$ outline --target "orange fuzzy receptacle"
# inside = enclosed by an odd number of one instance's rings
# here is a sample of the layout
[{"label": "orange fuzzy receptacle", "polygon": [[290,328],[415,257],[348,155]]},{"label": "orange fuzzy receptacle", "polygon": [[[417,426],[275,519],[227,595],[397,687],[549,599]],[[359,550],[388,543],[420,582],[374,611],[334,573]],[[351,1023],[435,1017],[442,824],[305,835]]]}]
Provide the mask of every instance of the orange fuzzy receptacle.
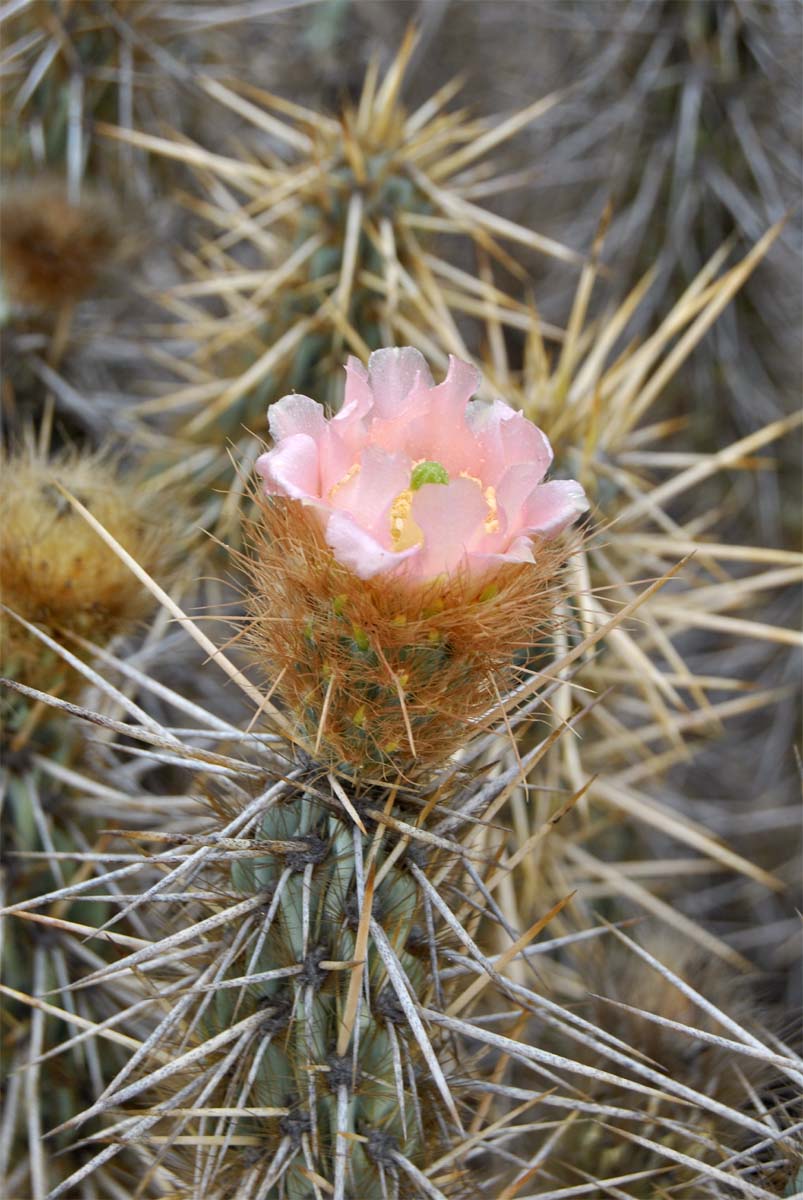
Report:
[{"label": "orange fuzzy receptacle", "polygon": [[561,595],[561,567],[579,537],[575,534],[536,546],[535,563],[507,563],[490,578],[472,581],[460,572],[413,588],[402,588],[385,579],[361,580],[334,557],[313,514],[292,500],[254,495],[259,515],[247,524],[248,555],[236,555],[249,576],[245,641],[279,698],[297,715],[299,734],[318,758],[353,771],[362,767],[368,775],[406,774],[440,763],[469,738],[479,718],[498,704],[498,697],[533,669],[516,659],[532,655],[556,629],[555,609]]}]

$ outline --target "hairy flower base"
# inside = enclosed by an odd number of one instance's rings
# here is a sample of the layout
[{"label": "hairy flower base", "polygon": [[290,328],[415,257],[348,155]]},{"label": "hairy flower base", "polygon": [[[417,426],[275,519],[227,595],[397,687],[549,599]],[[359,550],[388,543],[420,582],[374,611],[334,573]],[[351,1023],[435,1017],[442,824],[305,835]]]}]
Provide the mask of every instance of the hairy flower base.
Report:
[{"label": "hairy flower base", "polygon": [[570,548],[565,539],[536,547],[536,563],[506,563],[492,579],[478,582],[460,573],[413,588],[388,586],[388,580],[362,581],[335,559],[313,514],[294,501],[254,495],[259,512],[246,531],[251,553],[241,559],[253,583],[246,596],[250,619],[246,639],[255,658],[280,697],[297,716],[299,733],[315,752],[331,762],[376,773],[406,771],[442,761],[466,740],[467,726],[498,703],[498,696],[527,670],[522,661],[554,630],[554,609],[560,594],[560,567]]}]

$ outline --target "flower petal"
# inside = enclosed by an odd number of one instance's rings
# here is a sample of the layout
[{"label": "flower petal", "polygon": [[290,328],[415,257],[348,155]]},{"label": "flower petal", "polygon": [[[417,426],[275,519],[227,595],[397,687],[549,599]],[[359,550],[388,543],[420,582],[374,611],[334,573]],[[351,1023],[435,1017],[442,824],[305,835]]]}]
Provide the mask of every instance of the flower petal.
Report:
[{"label": "flower petal", "polygon": [[320,467],[320,487],[322,496],[327,496],[330,490],[348,471],[359,454],[359,448],[355,448],[346,440],[340,436],[340,431],[334,426],[334,421],[330,421],[327,425],[324,435],[318,443]]},{"label": "flower petal", "polygon": [[265,494],[287,496],[294,499],[306,500],[320,497],[319,460],[318,447],[314,439],[307,434],[299,433],[283,439],[280,445],[256,459],[255,469],[265,482]]},{"label": "flower petal", "polygon": [[509,466],[526,463],[539,467],[542,479],[552,461],[552,449],[546,435],[523,415],[498,399],[489,404],[480,401],[471,403],[467,411],[467,424],[475,432],[480,448],[482,479],[487,483],[495,483]]},{"label": "flower petal", "polygon": [[518,463],[505,469],[496,487],[496,497],[499,508],[504,513],[507,523],[506,527],[510,533],[519,532],[525,525],[525,507],[534,490],[541,482],[543,472],[540,463]]},{"label": "flower petal", "polygon": [[471,576],[476,578],[483,574],[498,570],[504,563],[529,562],[535,562],[532,539],[527,535],[521,535],[513,540],[506,551],[498,553],[471,552],[468,557],[468,566]]},{"label": "flower petal", "polygon": [[450,356],[449,372],[443,382],[424,393],[421,403],[416,403],[416,412],[410,414],[404,437],[404,444],[407,452],[413,460],[427,459],[440,462],[451,475],[462,471],[473,473],[478,463],[478,443],[473,431],[466,426],[466,414],[468,402],[480,384],[481,378],[475,367]]},{"label": "flower petal", "polygon": [[390,507],[399,494],[409,487],[410,477],[410,462],[404,454],[391,455],[377,447],[368,446],[362,451],[358,470],[341,484],[336,484],[329,497],[333,508],[350,513],[363,529],[370,532],[382,542],[387,543],[390,537],[390,526],[387,514]]},{"label": "flower petal", "polygon": [[432,389],[433,394],[438,402],[455,400],[460,406],[465,406],[478,390],[482,381],[481,373],[474,365],[449,354],[449,364],[446,377],[441,383]]},{"label": "flower petal", "polygon": [[420,548],[416,546],[401,552],[389,551],[367,532],[346,512],[334,512],[326,525],[326,540],[340,562],[351,570],[361,579],[369,579],[392,570],[412,556],[418,554]]},{"label": "flower petal", "polygon": [[588,510],[589,504],[582,486],[575,480],[556,480],[539,485],[530,496],[524,508],[525,529],[546,538],[554,537],[569,525],[582,513]]},{"label": "flower petal", "polygon": [[368,378],[373,395],[374,409],[379,417],[392,417],[405,407],[412,393],[420,388],[432,388],[433,380],[426,362],[419,351],[411,347],[378,350],[372,353],[368,363]]},{"label": "flower petal", "polygon": [[271,405],[268,410],[269,427],[271,435],[276,442],[297,434],[305,434],[317,440],[323,433],[326,427],[326,421],[323,408],[318,402],[303,394],[290,394]]},{"label": "flower petal", "polygon": [[373,397],[367,371],[355,356],[349,356],[346,366],[346,379],[344,399],[342,406],[332,419],[332,423],[337,425],[342,436],[346,436],[344,431],[356,425],[361,428],[362,419],[369,414],[373,406]]},{"label": "flower petal", "polygon": [[424,535],[421,557],[415,564],[416,574],[421,578],[427,578],[456,569],[469,551],[482,539],[485,533],[484,522],[488,514],[488,507],[480,487],[470,479],[458,478],[446,485],[434,484],[423,485],[415,494],[412,503],[412,516]]}]

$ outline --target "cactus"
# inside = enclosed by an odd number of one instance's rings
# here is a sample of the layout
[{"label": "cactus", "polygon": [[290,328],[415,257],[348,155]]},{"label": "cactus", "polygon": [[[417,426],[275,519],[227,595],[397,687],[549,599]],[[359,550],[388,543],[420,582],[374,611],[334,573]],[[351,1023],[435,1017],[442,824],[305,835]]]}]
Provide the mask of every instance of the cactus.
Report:
[{"label": "cactus", "polygon": [[[569,643],[608,620],[612,597],[631,598],[626,581],[645,576],[660,578],[688,554],[693,556],[672,582],[673,599],[658,591],[641,606],[641,621],[617,629],[600,654],[584,662],[555,705],[556,726],[585,704],[584,685],[598,694],[610,689],[580,743],[566,740],[548,784],[578,791],[593,774],[583,805],[612,824],[605,846],[619,860],[647,855],[652,830],[718,859],[723,850],[695,824],[687,798],[656,783],[661,774],[686,757],[690,738],[715,728],[711,721],[775,703],[778,694],[771,686],[744,697],[739,671],[698,679],[693,656],[694,630],[704,629],[724,642],[745,635],[744,654],[760,655],[768,644],[779,648],[798,643],[795,630],[762,620],[766,591],[798,576],[799,559],[783,549],[736,544],[717,532],[717,520],[727,527],[735,521],[739,494],[727,479],[756,469],[755,453],[776,441],[783,448],[800,422],[797,415],[779,419],[711,455],[687,460],[662,446],[677,431],[674,422],[659,420],[661,399],[719,311],[759,266],[781,232],[777,224],[744,256],[723,272],[728,247],[716,254],[648,339],[635,339],[616,357],[612,349],[636,320],[655,277],[650,271],[623,301],[589,317],[601,267],[607,223],[604,219],[574,298],[565,342],[553,355],[533,321],[521,368],[516,370],[503,349],[499,321],[488,321],[488,342],[500,351],[483,368],[513,403],[549,431],[559,461],[579,479],[603,521],[584,541],[571,566],[565,635]],[[692,925],[667,906],[654,905],[637,885],[627,883],[631,894],[694,937]],[[717,497],[728,497],[712,514],[712,527],[689,534],[688,529]],[[533,863],[525,893],[529,901],[544,883]],[[737,966],[740,959],[718,939],[717,954]],[[748,853],[736,869],[758,880]],[[607,870],[597,855],[579,873],[598,868],[605,879]],[[761,885],[777,890],[780,881],[761,872]],[[532,815],[532,833],[546,814],[541,806]],[[677,471],[664,479],[661,471],[677,464]],[[713,702],[709,691],[722,688]],[[720,835],[730,844],[728,828]]]},{"label": "cactus", "polygon": [[[571,215],[560,223],[561,235],[586,241],[598,219],[598,207],[610,198],[615,208],[609,244],[623,283],[659,263],[658,277],[639,324],[643,330],[681,295],[710,256],[737,229],[754,241],[793,207],[800,185],[800,133],[794,117],[799,98],[799,11],[780,0],[735,7],[717,0],[696,0],[683,6],[661,0],[656,5],[628,5],[629,22],[606,30],[594,5],[577,5],[584,11],[593,57],[606,60],[607,70],[595,74],[589,60],[576,65],[587,78],[559,131],[548,131],[549,146],[541,142],[542,179],[571,178],[572,168],[583,163],[582,183],[567,182],[557,205],[554,186],[535,203]],[[710,397],[707,406],[685,409],[682,387],[675,392],[679,411],[687,411],[698,439],[707,439],[713,421],[738,435],[756,428],[756,390],[762,391],[761,420],[789,411],[788,397],[794,390],[795,303],[789,290],[800,251],[800,234],[788,223],[764,268],[752,277],[682,376],[691,394]],[[610,159],[593,148],[616,145],[616,171],[612,184]]]},{"label": "cactus", "polygon": [[78,678],[54,650],[48,649],[32,623],[52,636],[72,635],[103,646],[115,637],[132,630],[154,605],[144,589],[132,588],[129,573],[71,506],[71,493],[90,509],[123,546],[150,570],[163,570],[175,552],[171,525],[153,521],[148,499],[142,493],[143,479],[123,475],[108,454],[64,452],[50,459],[31,446],[3,460],[5,487],[0,506],[4,614],[0,626],[0,652],[4,673],[36,688],[63,695]]},{"label": "cactus", "polygon": [[[383,74],[371,65],[358,97],[325,117],[217,72],[187,74],[160,44],[177,20],[196,59],[201,29],[227,16],[200,2],[191,6],[103,5],[109,24],[95,30],[96,6],[12,4],[11,83],[24,88],[39,52],[54,57],[21,111],[11,157],[47,142],[47,161],[67,167],[68,185],[31,213],[6,195],[6,276],[17,295],[7,340],[33,379],[4,385],[4,415],[16,436],[29,398],[58,445],[66,415],[80,441],[154,448],[172,486],[192,481],[204,524],[233,547],[236,597],[225,582],[176,580],[151,531],[171,507],[141,461],[117,505],[118,468],[81,450],[54,463],[76,505],[59,490],[42,455],[12,455],[3,514],[13,584],[4,665],[11,675],[4,884],[6,1102],[0,1130],[0,1176],[10,1197],[315,1200],[454,1196],[509,1200],[580,1189],[632,1196],[792,1195],[799,1168],[799,1058],[720,989],[753,958],[745,907],[777,913],[782,878],[740,853],[737,837],[772,826],[772,808],[755,802],[751,821],[683,786],[687,761],[724,764],[718,721],[769,706],[780,693],[750,687],[736,659],[712,653],[716,637],[786,648],[798,641],[783,601],[801,574],[798,554],[727,540],[744,521],[747,472],[767,466],[763,448],[788,437],[795,420],[778,421],[732,446],[689,447],[659,404],[678,369],[783,231],[775,227],[735,266],[718,251],[651,336],[633,340],[662,296],[649,274],[617,308],[594,310],[602,236],[586,259],[476,203],[513,180],[485,158],[552,105],[551,96],[493,124],[452,110],[450,84],[413,112],[402,104],[413,36]],[[362,577],[326,524],[338,489],[356,488],[351,469],[295,510],[250,481],[262,410],[293,386],[338,405],[341,357],[411,340],[439,367],[449,352],[484,364],[484,400],[501,394],[550,432],[559,468],[580,479],[595,508],[582,534],[537,540],[533,564],[509,562],[490,579],[464,571],[417,586],[414,573]],[[115,177],[107,146],[175,162],[192,184],[185,210],[203,232],[195,256],[179,251],[180,283],[161,294],[172,326],[133,332],[83,294],[118,235],[79,176]],[[419,490],[477,486],[478,472],[451,469],[449,436],[404,476],[390,513],[391,554],[417,549]],[[195,143],[115,104],[144,58],[163,83],[183,79],[173,130],[203,106],[203,133]],[[545,323],[531,301],[520,248],[582,271],[565,332]],[[30,229],[60,258],[43,292],[31,293]],[[141,373],[142,338],[178,376],[155,395]],[[117,355],[138,366],[124,406],[106,370]],[[70,16],[59,38],[19,29],[44,12]],[[232,602],[237,612],[230,650],[205,622]],[[142,643],[130,636],[151,608],[147,590],[165,607]],[[74,64],[96,63],[98,45],[110,70],[84,71],[81,121]],[[482,488],[482,524],[494,530],[499,496]],[[228,114],[245,123],[237,144],[216,142]],[[597,967],[594,947],[623,975],[625,994]],[[633,911],[657,917],[621,948]],[[778,620],[762,621],[762,595],[778,594]],[[639,1011],[586,1001],[589,986]],[[666,949],[653,924],[671,925],[680,941]],[[32,571],[31,530],[48,572]],[[235,482],[223,445],[235,437]],[[689,947],[715,960],[705,972]]]},{"label": "cactus", "polygon": [[[466,1006],[466,994],[447,1010],[439,979],[450,943],[468,952],[492,981],[498,980],[471,933],[489,888],[460,841],[461,827],[474,834],[459,808],[451,810],[449,787],[430,778],[459,743],[471,754],[464,727],[490,705],[486,675],[509,689],[513,656],[549,626],[564,550],[550,553],[548,543],[579,511],[576,484],[540,483],[549,461],[544,435],[503,405],[473,415],[463,434],[466,454],[479,455],[485,479],[449,485],[444,466],[430,462],[412,468],[422,503],[470,499],[482,484],[493,498],[498,551],[472,560],[450,529],[426,528],[421,546],[403,552],[430,556],[423,583],[390,576],[364,589],[371,610],[359,611],[358,578],[316,534],[286,475],[288,494],[266,504],[253,599],[258,611],[281,612],[289,636],[270,641],[257,614],[251,636],[278,680],[300,666],[302,682],[281,692],[299,711],[301,729],[283,721],[290,742],[274,754],[296,755],[300,765],[283,772],[244,807],[237,794],[209,801],[222,817],[227,799],[236,816],[201,842],[198,862],[225,848],[223,873],[203,865],[188,896],[193,923],[174,919],[169,935],[84,978],[83,988],[153,964],[168,970],[161,988],[182,997],[82,1122],[158,1087],[169,1092],[145,1120],[122,1120],[123,1143],[144,1138],[175,1109],[182,1118],[168,1132],[155,1135],[172,1148],[171,1171],[180,1176],[180,1145],[196,1145],[185,1185],[203,1193],[252,1190],[264,1195],[315,1196],[320,1181],[332,1181],[335,1197],[414,1196],[463,1126],[446,1074],[455,1052],[437,1021]],[[398,462],[407,461],[407,442],[393,415],[418,403],[426,417],[425,440],[451,410],[464,409],[478,379],[458,363],[436,388],[417,350],[377,353],[363,376],[352,367],[353,394],[327,439],[351,439],[343,420],[375,420],[374,434],[390,424]],[[527,530],[543,530],[537,558],[516,539],[515,519],[525,501],[533,510]],[[460,1155],[444,1174],[450,1192],[464,1194]],[[449,692],[461,693],[462,720],[443,716]],[[223,954],[205,935],[229,924],[229,940]],[[455,549],[455,571],[428,576]],[[164,1065],[164,1040],[180,1036],[175,1056]],[[54,1196],[81,1182],[82,1169],[59,1185]],[[482,795],[469,806],[480,821],[488,802]],[[257,586],[278,577],[279,599]],[[284,406],[280,419],[291,429],[296,409]],[[362,455],[346,473],[353,478],[367,462]],[[341,650],[326,680],[327,653]],[[228,905],[203,903],[209,894],[228,898]],[[314,606],[311,617],[297,610],[298,602]],[[367,715],[354,721],[355,700]],[[205,1116],[219,1118],[209,1135]],[[304,718],[318,729],[304,736]],[[309,427],[308,406],[297,416]],[[433,1180],[431,1195],[445,1194]]]},{"label": "cactus", "polygon": [[[278,654],[324,676],[318,639],[343,642],[342,621],[350,631],[339,661],[371,669],[348,606],[373,603],[375,649],[393,637],[395,609],[378,624],[379,583],[344,592],[336,556],[320,544],[301,503],[272,501],[263,508],[265,527],[255,579],[260,586],[287,570],[281,602],[258,592],[255,646],[270,649],[270,674],[302,720],[248,683],[231,664],[226,669],[273,725],[270,737],[221,730],[232,749],[211,752],[164,729],[158,742],[191,772],[191,787],[212,817],[188,834],[139,830],[137,837],[171,859],[166,874],[154,878],[149,857],[143,861],[144,882],[124,911],[141,914],[158,899],[168,930],[80,979],[80,990],[114,987],[132,975],[144,980],[144,994],[119,1015],[122,1026],[137,1031],[134,1054],[98,1099],[57,1127],[60,1137],[86,1122],[102,1122],[89,1137],[109,1143],[50,1192],[65,1196],[126,1151],[150,1160],[143,1190],[162,1172],[175,1195],[315,1197],[326,1182],[336,1196],[475,1195],[482,1183],[472,1172],[479,1157],[488,1186],[517,1187],[533,1164],[519,1155],[513,1177],[496,1152],[497,1134],[516,1141],[521,1111],[544,1099],[542,1089],[501,1082],[476,1063],[467,1080],[459,1070],[469,1046],[490,1045],[528,1071],[558,1073],[560,1088],[544,1102],[599,1118],[612,1105],[564,1093],[566,1075],[613,1087],[617,1096],[670,1096],[711,1109],[706,1093],[644,1064],[641,1054],[588,1022],[577,1024],[562,1007],[498,969],[524,957],[533,937],[566,906],[566,893],[545,908],[543,891],[520,937],[494,899],[509,873],[498,861],[506,840],[486,834],[510,794],[546,755],[555,737],[540,740],[487,783],[477,765],[560,685],[539,678],[539,659],[520,662],[521,684],[499,675],[503,691],[474,736],[464,735],[456,759],[444,761],[453,743],[434,741],[418,763],[410,747],[380,744],[378,756],[327,730],[328,714],[349,708],[348,684],[329,701],[323,677],[313,695],[282,691]],[[569,1044],[557,1051],[516,1030],[521,1010],[554,1027]],[[670,1115],[661,1117],[661,1141],[640,1132],[662,1162],[683,1164]],[[409,709],[427,711],[443,662],[419,671]],[[278,609],[300,638],[265,640],[265,624]],[[492,624],[512,660],[522,639],[517,625]],[[477,935],[491,922],[506,947],[492,960]],[[390,582],[388,601],[421,604],[421,592]],[[318,597],[322,629],[308,627],[298,607]],[[721,1108],[726,1124],[761,1129],[761,1122]],[[452,601],[469,613],[478,598],[459,588]],[[505,1034],[496,1033],[492,1017],[506,1001],[514,1011],[503,1015]],[[569,661],[591,648],[597,632],[563,657]],[[319,729],[315,737],[302,718],[311,702]],[[537,557],[533,577],[561,561]],[[578,1052],[578,1042],[602,1056],[602,1066]],[[132,737],[153,740],[153,731],[127,725]],[[477,679],[467,640],[466,680]],[[541,607],[517,615],[544,624]],[[633,1120],[630,1099],[613,1110]],[[429,487],[444,486],[437,472],[428,471]],[[614,628],[634,610],[631,604],[612,620]],[[548,1139],[534,1159],[547,1157],[554,1142]],[[100,869],[94,885],[103,889],[107,873]],[[547,678],[566,669],[557,660]],[[108,530],[104,540],[124,552]]]},{"label": "cactus", "polygon": [[[186,202],[201,219],[204,238],[189,262],[193,276],[164,295],[165,306],[179,315],[170,332],[197,342],[195,386],[164,398],[164,411],[181,413],[177,433],[194,438],[239,437],[242,425],[251,425],[271,398],[289,390],[308,391],[334,407],[336,370],[345,348],[362,357],[381,345],[414,343],[436,359],[446,351],[469,357],[459,329],[460,315],[483,312],[476,281],[441,257],[437,235],[452,234],[489,249],[517,274],[515,260],[495,243],[500,236],[569,262],[580,262],[581,255],[466,200],[461,189],[487,172],[486,156],[556,102],[548,96],[494,125],[445,108],[459,85],[448,82],[414,112],[408,112],[399,98],[417,35],[411,30],[381,80],[377,62],[367,70],[359,100],[333,116],[308,110],[245,84],[235,90],[207,77],[200,84],[212,101],[241,115],[259,138],[254,157],[211,154],[203,147],[186,148],[175,141],[116,130],[113,135],[165,157],[188,161],[205,193]],[[204,335],[211,319],[216,333],[210,340]]]},{"label": "cactus", "polygon": [[[131,164],[130,156],[121,156],[115,168],[101,140],[94,137],[93,120],[131,120],[135,112],[148,111],[142,103],[142,75],[147,76],[154,47],[178,32],[174,23],[163,18],[162,6],[149,0],[83,0],[77,5],[70,0],[27,0],[7,7],[0,16],[6,60],[3,78],[3,165],[6,171],[25,173],[44,170],[65,170],[75,199],[86,168],[95,176],[118,172],[122,179]],[[161,82],[162,91],[172,83],[170,72]],[[171,60],[163,54],[162,67]]]},{"label": "cactus", "polygon": [[40,180],[33,186],[18,187],[5,193],[0,206],[2,221],[0,243],[3,259],[3,282],[7,300],[14,304],[58,311],[62,305],[74,303],[90,290],[115,249],[119,240],[109,201],[101,196],[85,195],[80,203],[72,203],[57,181]]},{"label": "cactus", "polygon": [[[762,1196],[781,1196],[794,1174],[801,1074],[801,1057],[759,1024],[754,1013],[755,999],[746,980],[705,962],[687,941],[648,926],[635,939],[613,929],[615,941],[604,956],[599,943],[578,945],[574,954],[583,985],[595,989],[581,1012],[620,1044],[638,1046],[650,1063],[658,1063],[669,1079],[682,1080],[689,1091],[682,1100],[669,1094],[653,1102],[644,1129],[636,1131],[617,1109],[625,1095],[608,1084],[591,1083],[591,1099],[611,1114],[604,1122],[582,1117],[568,1122],[543,1164],[554,1184],[569,1187],[589,1178],[616,1183],[624,1196],[653,1197],[656,1187],[669,1185],[680,1198],[707,1197],[717,1200],[744,1193],[745,1185],[756,1187]],[[545,1029],[548,1047],[566,1052],[566,1037]],[[772,1112],[771,1130],[762,1120]]]},{"label": "cactus", "polygon": [[[578,975],[591,996],[580,1012],[621,1044],[637,1047],[648,1062],[659,1065],[669,1078],[680,1079],[703,1098],[691,1119],[687,1104],[670,1095],[652,1105],[644,1145],[630,1138],[629,1124],[581,1117],[565,1130],[545,1164],[554,1181],[568,1187],[585,1179],[632,1175],[620,1185],[626,1195],[652,1197],[667,1177],[667,1166],[678,1156],[671,1178],[673,1192],[689,1200],[699,1193],[701,1170],[720,1156],[716,1147],[732,1139],[748,1089],[760,1090],[770,1074],[766,1061],[746,1057],[736,1072],[730,1051],[714,1039],[724,1031],[708,1013],[697,1010],[694,1000],[667,979],[667,972],[687,983],[692,979],[710,1004],[725,1009],[732,1018],[738,1010],[744,1023],[750,1018],[746,983],[719,963],[715,968],[687,940],[649,927],[638,932],[635,952],[629,938],[619,935],[603,948],[599,942],[579,944],[573,954]],[[625,1097],[618,1088],[592,1082],[588,1090],[595,1103],[615,1108]],[[544,1030],[548,1047],[566,1051],[565,1036]],[[713,1040],[695,1042],[693,1030]],[[741,1005],[734,1003],[734,991],[742,988]]]},{"label": "cactus", "polygon": [[[168,834],[140,829],[135,837],[155,851],[128,870],[138,918],[157,902],[166,929],[83,977],[78,995],[139,980],[138,996],[116,1015],[114,1029],[125,1030],[133,1054],[102,1095],[58,1127],[63,1139],[80,1123],[102,1148],[50,1192],[51,1197],[76,1194],[97,1171],[103,1179],[121,1155],[137,1154],[145,1165],[140,1194],[157,1184],[183,1200],[254,1194],[292,1197],[341,1196],[497,1196],[522,1183],[533,1166],[543,1164],[551,1180],[577,1180],[564,1164],[590,1165],[626,1195],[642,1195],[645,1181],[686,1182],[694,1166],[712,1196],[725,1179],[737,1184],[751,1145],[788,1147],[771,1116],[742,1101],[731,1058],[742,1049],[749,1078],[758,1083],[783,1063],[792,1080],[800,1073],[792,1054],[718,1008],[716,987],[704,997],[637,945],[643,962],[627,969],[643,982],[626,994],[639,1011],[619,1024],[573,1011],[535,983],[516,983],[508,968],[526,964],[533,939],[567,902],[539,911],[531,928],[516,938],[495,898],[509,869],[485,836],[510,788],[549,753],[551,738],[542,739],[516,766],[482,782],[476,766],[487,751],[487,737],[466,748],[461,761],[412,785],[341,777],[287,741],[232,730],[227,753],[205,751],[203,730],[173,743],[173,755],[185,759],[194,813],[189,830]],[[698,1083],[685,1067],[663,1074],[664,1046],[685,1061],[684,1042],[713,1034],[726,1039],[706,1052],[722,1065],[722,1079],[705,1072]],[[504,931],[506,951],[488,957],[477,935],[489,921]],[[549,935],[538,961],[559,968],[567,938]],[[90,895],[107,889],[118,864],[103,869],[101,852]],[[656,999],[660,1018],[680,1023],[646,1040]],[[515,1071],[482,1062],[483,1046],[504,1054]],[[643,988],[652,962],[669,983]],[[581,987],[594,977],[578,946]]]},{"label": "cactus", "polygon": [[[147,977],[180,997],[151,1036],[152,1048],[105,1098],[110,1107],[144,1095],[152,1115],[127,1117],[118,1126],[124,1142],[148,1141],[149,1130],[158,1129],[157,1144],[168,1147],[167,1166],[183,1184],[179,1194],[226,1196],[250,1189],[264,1196],[315,1197],[321,1179],[333,1185],[335,1196],[417,1196],[419,1175],[447,1150],[466,1101],[453,1096],[443,1070],[452,1058],[445,1035],[417,1012],[440,991],[433,965],[454,935],[433,904],[432,874],[450,891],[470,882],[446,839],[419,829],[420,796],[411,805],[398,787],[388,795],[374,787],[352,790],[353,819],[340,800],[345,784],[331,783],[311,761],[243,807],[235,797],[237,837],[214,836],[196,843],[211,852],[226,848],[223,862],[192,876],[195,889],[219,894],[223,903],[197,904],[171,922],[171,934],[109,968],[111,976],[135,961],[145,971],[150,960],[162,959],[161,972]],[[458,1163],[444,1172],[449,1195],[461,1177]],[[172,965],[170,948],[184,950]],[[174,1056],[164,1060],[168,1039]]]},{"label": "cactus", "polygon": [[[152,1154],[152,1169],[165,1171],[175,1195],[221,1197],[248,1194],[315,1197],[324,1179],[340,1197],[477,1195],[469,1159],[481,1151],[492,1159],[502,1109],[491,1122],[482,1095],[482,1073],[465,1075],[466,1053],[453,1039],[488,1040],[486,1026],[469,1020],[471,1008],[493,991],[518,1007],[532,1003],[524,989],[513,992],[475,940],[479,917],[507,925],[492,896],[504,874],[493,853],[477,854],[476,833],[493,815],[521,772],[545,753],[540,744],[520,765],[478,787],[470,781],[470,759],[484,753],[482,737],[458,765],[412,784],[339,776],[300,749],[255,740],[249,753],[202,754],[225,771],[220,785],[195,775],[191,790],[206,795],[207,831],[172,835],[169,870],[154,882],[148,858],[135,912],[143,915],[158,898],[168,932],[84,976],[80,989],[113,988],[134,975],[143,981],[144,994],[119,1016],[119,1027],[138,1032],[137,1050],[100,1098],[61,1125],[60,1134],[102,1115],[98,1137],[112,1142],[52,1190],[51,1196],[71,1195],[93,1171],[106,1170],[122,1150]],[[588,1067],[513,1038],[508,1051],[533,1071],[541,1063],[586,1073]],[[505,962],[519,954],[553,915],[542,911],[526,935],[509,941]],[[469,964],[471,984],[442,981],[453,961]],[[157,842],[156,863],[165,834],[139,832],[141,840]],[[193,738],[173,752],[196,760]],[[463,1155],[459,1142],[470,1122],[473,1132]],[[100,869],[94,885],[105,889],[107,874]]]},{"label": "cactus", "polygon": [[[75,900],[55,898],[42,907],[41,898],[82,880],[93,855],[107,846],[107,818],[87,815],[76,802],[75,788],[83,783],[86,749],[83,739],[40,698],[61,697],[64,704],[78,700],[88,680],[99,681],[91,661],[128,636],[154,611],[151,596],[133,582],[127,569],[70,506],[72,492],[107,525],[126,548],[154,570],[168,570],[175,559],[175,524],[154,522],[143,494],[144,479],[124,474],[112,455],[69,451],[49,457],[30,444],[3,458],[4,492],[0,507],[3,612],[0,616],[0,665],[21,687],[3,697],[4,786],[3,891],[16,907],[16,916],[3,919],[4,1034],[8,1052],[3,1061],[8,1106],[0,1171],[9,1195],[42,1195],[47,1172],[41,1139],[49,1129],[69,1118],[123,1065],[116,1044],[110,1054],[73,1035],[104,1022],[136,998],[129,986],[101,988],[75,999],[68,990],[85,971],[106,964],[109,950],[138,941],[141,929],[129,927],[101,941],[92,936],[115,913],[108,903],[84,899],[81,887]],[[53,1144],[60,1153],[57,1164],[65,1177],[83,1157],[61,1140]],[[53,990],[62,994],[51,1004]]]}]

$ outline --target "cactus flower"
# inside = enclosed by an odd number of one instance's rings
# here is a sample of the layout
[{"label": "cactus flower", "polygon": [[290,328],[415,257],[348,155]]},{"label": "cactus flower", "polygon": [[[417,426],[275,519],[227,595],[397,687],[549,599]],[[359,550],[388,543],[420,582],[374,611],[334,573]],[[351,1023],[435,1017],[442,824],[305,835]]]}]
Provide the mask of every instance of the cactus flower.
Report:
[{"label": "cactus flower", "polygon": [[472,400],[481,380],[476,368],[451,356],[447,377],[437,386],[417,349],[381,349],[370,356],[367,370],[353,357],[348,363],[344,405],[328,420],[321,405],[304,395],[288,395],[270,407],[269,422],[275,446],[255,464],[267,494],[296,499],[315,512],[336,559],[363,580],[389,575],[401,584],[414,585],[459,572],[476,581],[508,562],[534,562],[539,541],[552,539],[589,507],[582,486],[574,480],[543,481],[554,456],[545,433],[503,401]]},{"label": "cactus flower", "polygon": [[349,360],[344,405],[331,419],[314,399],[294,394],[276,402],[268,414],[275,447],[257,459],[256,515],[245,523],[246,554],[239,556],[253,584],[245,593],[249,615],[246,638],[272,689],[295,716],[301,736],[321,758],[355,774],[414,773],[441,762],[463,742],[473,723],[521,679],[523,653],[530,661],[538,647],[547,646],[558,623],[563,564],[581,539],[556,537],[588,506],[581,486],[572,480],[543,481],[553,457],[547,438],[534,424],[503,402],[472,400],[481,379],[475,368],[452,357],[445,380],[436,386],[419,351],[406,348],[375,351],[366,367]]}]

